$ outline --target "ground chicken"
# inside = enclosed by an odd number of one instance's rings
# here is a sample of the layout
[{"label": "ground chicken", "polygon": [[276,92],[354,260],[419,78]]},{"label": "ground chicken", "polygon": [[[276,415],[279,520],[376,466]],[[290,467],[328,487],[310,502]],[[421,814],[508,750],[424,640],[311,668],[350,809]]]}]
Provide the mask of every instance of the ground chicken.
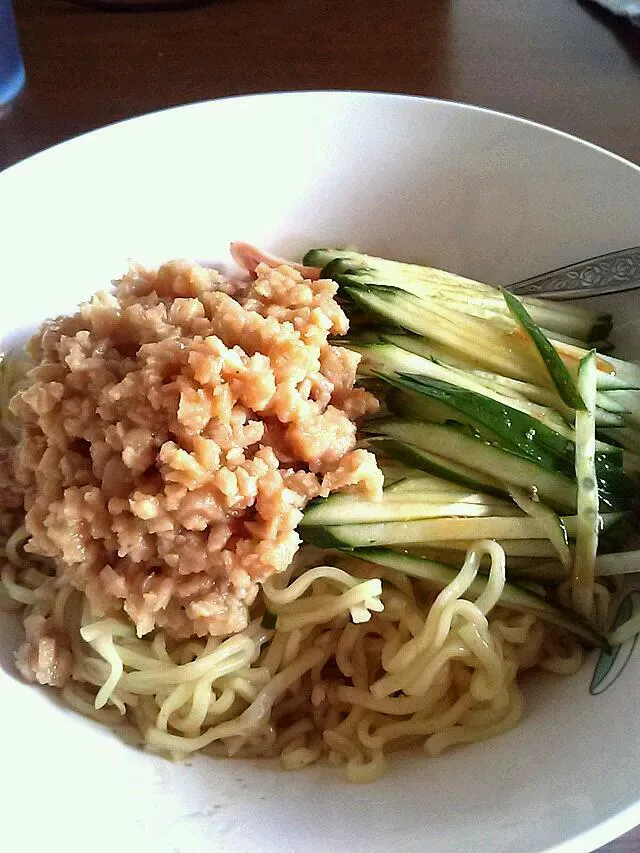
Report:
[{"label": "ground chicken", "polygon": [[[218,272],[185,262],[170,262],[154,272],[135,266],[110,293],[99,293],[73,315],[48,322],[30,345],[36,362],[27,387],[14,398],[11,409],[23,425],[23,435],[13,454],[2,461],[11,478],[4,484],[6,513],[0,520],[6,527],[24,494],[29,552],[54,559],[58,576],[86,594],[97,615],[124,610],[135,623],[140,636],[159,626],[175,637],[222,635],[242,630],[261,581],[288,566],[300,542],[296,529],[308,500],[341,488],[379,496],[383,479],[372,455],[355,449],[355,418],[376,409],[375,398],[354,386],[358,355],[327,344],[328,335],[345,334],[349,323],[335,299],[336,284],[328,280],[305,280],[294,267],[257,265],[252,283],[227,281]],[[27,664],[52,684],[60,676],[48,666],[58,639],[37,628]]]}]

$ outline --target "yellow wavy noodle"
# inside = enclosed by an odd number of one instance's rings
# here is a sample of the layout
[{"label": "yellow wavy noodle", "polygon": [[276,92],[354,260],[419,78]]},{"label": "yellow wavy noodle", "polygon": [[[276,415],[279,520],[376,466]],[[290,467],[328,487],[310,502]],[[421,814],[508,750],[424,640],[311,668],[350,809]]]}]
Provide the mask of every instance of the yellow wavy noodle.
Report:
[{"label": "yellow wavy noodle", "polygon": [[[29,535],[20,527],[6,543],[2,585],[7,596],[21,608],[27,641],[17,654],[18,666],[27,676],[40,655],[65,701],[75,709],[107,724],[130,723],[149,747],[178,759],[199,750],[230,755],[279,757],[284,769],[300,769],[323,758],[333,765],[343,765],[350,781],[370,781],[383,773],[389,751],[418,744],[430,755],[455,745],[490,738],[517,724],[522,712],[522,698],[517,685],[517,673],[534,665],[558,673],[574,672],[581,663],[581,648],[570,636],[527,615],[496,606],[505,582],[504,551],[494,542],[476,543],[455,580],[437,594],[426,584],[373,565],[358,563],[358,573],[323,565],[309,569],[303,564],[264,584],[260,610],[265,606],[277,619],[275,630],[263,628],[258,614],[244,632],[228,638],[192,639],[178,643],[160,631],[139,639],[132,625],[121,618],[93,616],[82,594],[56,582],[46,564],[26,560],[23,545]],[[474,602],[463,598],[487,553],[492,565],[481,594]]]}]

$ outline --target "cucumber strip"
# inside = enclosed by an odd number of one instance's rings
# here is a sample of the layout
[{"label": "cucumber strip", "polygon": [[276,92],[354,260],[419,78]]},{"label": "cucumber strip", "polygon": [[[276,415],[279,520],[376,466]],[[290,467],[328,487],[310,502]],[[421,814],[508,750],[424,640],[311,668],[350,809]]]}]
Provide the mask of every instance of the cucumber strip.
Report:
[{"label": "cucumber strip", "polygon": [[343,261],[336,261],[326,266],[323,273],[335,280],[343,275],[355,282],[374,287],[395,287],[438,305],[445,306],[467,316],[490,323],[493,327],[509,333],[514,327],[512,319],[497,291],[486,287],[482,293],[445,284],[444,285],[414,278],[400,278],[383,274],[371,269],[346,269]]},{"label": "cucumber strip", "polygon": [[429,491],[442,492],[448,491],[449,493],[458,497],[464,496],[470,494],[469,490],[461,486],[456,485],[445,479],[427,474],[414,469],[404,468],[405,474],[390,485],[385,485],[384,491],[384,495],[407,492],[425,492]]},{"label": "cucumber strip", "polygon": [[598,576],[612,576],[640,572],[640,550],[629,551],[598,555],[595,564],[595,574]]},{"label": "cucumber strip", "polygon": [[511,579],[532,581],[539,584],[555,586],[567,580],[569,574],[566,568],[557,560],[549,560],[541,563],[538,559],[533,560],[527,559],[510,558],[507,565],[507,576]]},{"label": "cucumber strip", "polygon": [[[615,390],[606,392],[607,400],[611,403],[621,407],[621,413],[626,414],[625,421],[630,425],[640,427],[640,393],[636,390]],[[600,405],[599,398],[599,393],[597,405]]]},{"label": "cucumber strip", "polygon": [[473,370],[472,374],[476,380],[481,382],[489,387],[518,400],[526,400],[533,404],[537,404],[544,412],[544,421],[549,421],[549,425],[566,436],[572,437],[572,430],[568,424],[573,424],[574,410],[566,406],[559,397],[554,389],[520,381],[483,371]]},{"label": "cucumber strip", "polygon": [[[514,508],[511,502],[488,495],[477,493],[471,494],[466,491],[458,495],[454,491],[436,492],[425,490],[421,492],[412,491],[404,492],[392,492],[382,499],[391,505],[407,503],[413,505],[424,504],[438,506],[449,504],[463,504],[481,506],[489,508],[496,508],[495,515],[514,515]],[[343,516],[340,523],[344,523],[344,516]]]},{"label": "cucumber strip", "polygon": [[456,487],[450,484],[450,491],[433,492],[423,486],[421,488],[416,485],[402,490],[400,482],[397,489],[391,487],[384,492],[385,500],[432,504],[452,504],[456,503],[467,504],[489,507],[499,507],[505,510],[508,508],[513,509],[510,503],[494,496],[478,492],[472,493],[462,488],[460,492],[455,491]]},{"label": "cucumber strip", "polygon": [[342,292],[348,296],[358,305],[402,327],[451,347],[484,365],[508,376],[531,381],[537,381],[544,377],[535,361],[529,357],[526,347],[511,333],[497,330],[487,323],[449,309],[439,302],[418,297],[404,290],[386,285],[368,286],[346,276],[338,276],[334,279],[338,282]]},{"label": "cucumber strip", "polygon": [[534,322],[521,302],[512,294],[503,289],[502,293],[508,307],[514,318],[529,338],[538,352],[559,395],[565,404],[577,410],[585,409],[585,405],[567,368],[556,350]]},{"label": "cucumber strip", "polygon": [[385,490],[389,489],[395,484],[405,479],[418,473],[410,469],[405,466],[379,461],[378,466],[383,473],[384,479],[384,486]]},{"label": "cucumber strip", "polygon": [[[452,349],[426,340],[422,337],[399,329],[384,329],[377,334],[378,343],[389,343],[427,359],[438,363],[456,374],[473,379],[491,391],[497,390],[510,397],[539,403],[545,406],[556,406],[560,401],[554,389],[546,388],[508,377],[483,369],[477,359],[467,357]],[[361,343],[373,343],[371,339]],[[360,340],[354,342],[359,345]],[[496,389],[497,384],[500,388]]]},{"label": "cucumber strip", "polygon": [[[353,345],[349,346],[363,356],[360,371],[370,371],[376,376],[382,374],[385,380],[391,373],[402,373],[418,375],[450,383],[494,400],[526,414],[572,440],[573,431],[567,427],[561,416],[554,410],[530,401],[521,395],[515,395],[508,388],[498,387],[493,378],[495,374],[476,375],[465,371],[452,368],[392,343],[385,342],[372,344]],[[609,414],[610,423],[619,424],[619,417]]]},{"label": "cucumber strip", "polygon": [[[491,443],[502,444],[513,449],[517,449],[515,445],[504,441],[499,434],[494,432],[470,416],[434,398],[416,392],[404,390],[394,387],[385,397],[386,410],[401,419],[417,419],[432,423],[449,425],[480,438]],[[538,459],[544,459],[550,467],[555,468],[555,458],[550,454],[543,452],[542,457],[538,453]],[[402,381],[403,377],[399,375],[393,375],[388,377],[387,381],[395,386],[395,379]]]},{"label": "cucumber strip", "polygon": [[629,393],[627,392],[618,392],[617,394],[602,391],[597,393],[596,398],[596,406],[602,410],[623,415],[630,414],[632,410],[626,406],[622,393]]},{"label": "cucumber strip", "polygon": [[618,429],[602,428],[598,428],[598,435],[603,437],[618,446],[631,453],[640,454],[640,432],[629,428]]},{"label": "cucumber strip", "polygon": [[[421,288],[416,292],[445,297],[465,298],[471,306],[485,307],[498,311],[503,308],[498,291],[492,286],[442,270],[426,266],[398,262],[348,250],[334,249],[314,249],[304,256],[314,261],[308,265],[323,266],[322,276],[332,278],[334,274],[366,271],[373,280],[408,288]],[[563,334],[584,340],[595,340],[597,336],[606,336],[611,328],[611,315],[569,304],[549,306],[544,300],[527,297],[523,300],[535,322]]]},{"label": "cucumber strip", "polygon": [[485,301],[490,305],[495,299],[497,293],[493,287],[438,269],[415,264],[408,264],[346,250],[326,249],[324,250],[313,250],[305,255],[317,261],[325,260],[322,270],[323,277],[332,277],[336,274],[353,273],[360,275],[366,274],[375,283],[391,283],[399,287],[411,288],[410,292],[416,292],[420,295],[461,294],[474,298],[480,302]]},{"label": "cucumber strip", "polygon": [[[609,391],[638,391],[638,386],[633,384],[630,380],[621,377],[614,373],[610,373],[599,369],[597,375],[597,382],[598,390]],[[608,355],[605,357],[599,352],[601,361],[609,360],[614,361],[612,357]]]},{"label": "cucumber strip", "polygon": [[[497,540],[509,558],[530,558],[536,560],[543,558],[553,559],[557,557],[557,552],[548,539],[540,538],[536,539],[525,539]],[[473,540],[439,540],[432,545],[412,544],[406,546],[406,550],[416,554],[425,553],[432,547],[456,552],[465,551],[472,545]],[[566,571],[564,577],[567,577]]]},{"label": "cucumber strip", "polygon": [[598,408],[595,408],[595,423],[598,428],[606,428],[621,429],[627,426],[624,416]]},{"label": "cucumber strip", "polygon": [[530,491],[534,490],[544,502],[556,508],[574,510],[576,506],[576,484],[561,473],[550,471],[524,457],[504,448],[496,447],[445,425],[426,423],[385,418],[365,426],[364,431],[370,434],[384,435],[412,445],[423,450],[443,456],[451,460],[464,459],[469,467],[491,477],[497,475],[504,481]]},{"label": "cucumber strip", "polygon": [[[558,467],[560,458],[570,464],[574,458],[575,446],[572,442],[530,416],[512,407],[466,389],[441,381],[403,373],[395,377],[384,377],[388,382],[397,388],[414,392],[445,404],[462,415],[467,423],[474,427],[483,426],[504,442],[540,463],[552,467]],[[388,406],[393,412],[393,395],[389,395]],[[427,417],[428,408],[423,411]]]},{"label": "cucumber strip", "polygon": [[547,388],[480,369],[478,364],[456,358],[448,353],[442,348],[436,348],[419,337],[399,332],[383,332],[380,336],[380,343],[389,343],[414,354],[419,355],[432,363],[435,361],[448,375],[446,380],[460,387],[466,387],[493,399],[504,402],[540,421],[567,438],[573,440],[573,429],[567,424],[567,420],[573,421],[573,411],[564,406],[554,389]]},{"label": "cucumber strip", "polygon": [[520,509],[539,522],[542,529],[546,531],[549,540],[556,550],[562,564],[568,571],[571,565],[571,555],[566,528],[559,517],[547,506],[539,502],[534,501],[521,489],[511,486],[509,490],[509,494]]},{"label": "cucumber strip", "polygon": [[[384,339],[374,343],[362,343],[355,341],[348,344],[350,349],[362,355],[361,368],[378,371],[416,373],[456,384],[481,392],[484,387],[482,383],[469,376],[465,371],[455,369],[440,363],[429,356],[422,355],[403,348],[392,342]],[[388,336],[392,338],[397,336]]]},{"label": "cucumber strip", "polygon": [[[502,592],[499,603],[504,606],[533,613],[541,619],[564,628],[577,636],[589,646],[606,646],[606,639],[592,627],[570,611],[562,608],[508,580]],[[458,575],[458,570],[445,565],[395,552],[389,549],[377,549],[368,548],[357,551],[353,556],[429,582],[440,588],[447,586]],[[476,598],[483,590],[486,582],[481,578],[477,578],[465,593],[465,597]]]},{"label": "cucumber strip", "polygon": [[[557,554],[556,550],[547,538],[534,538],[532,539],[522,539],[496,540],[503,548],[508,557],[555,558]],[[456,539],[450,540],[437,540],[437,548],[453,550],[467,550],[474,540]],[[623,513],[607,513],[601,516],[601,527],[603,531],[612,530],[626,517]],[[409,551],[416,552],[425,547],[432,547],[429,543],[412,543],[406,546]],[[568,527],[573,530],[572,522]],[[569,576],[565,572],[565,577]]]},{"label": "cucumber strip", "polygon": [[448,367],[452,367],[458,370],[465,371],[480,369],[481,365],[476,360],[469,357],[465,357],[453,349],[441,345],[417,335],[409,333],[401,329],[383,329],[379,334],[379,343],[387,342],[396,345],[402,349],[430,360],[440,362]]},{"label": "cucumber strip", "polygon": [[432,493],[447,494],[456,500],[478,503],[488,503],[501,504],[507,501],[488,494],[471,490],[443,479],[418,472],[413,476],[409,476],[392,484],[384,490],[384,495],[423,495],[427,497]]},{"label": "cucumber strip", "polygon": [[482,491],[498,497],[504,497],[505,491],[493,477],[484,475],[480,472],[435,453],[431,453],[401,441],[386,437],[373,437],[368,440],[367,447],[373,451],[377,451],[426,473],[448,480],[452,483],[467,487],[473,491]]},{"label": "cucumber strip", "polygon": [[336,494],[326,498],[316,499],[309,504],[300,523],[299,528],[340,525],[348,518],[350,524],[368,524],[384,522],[399,522],[433,518],[460,517],[476,517],[513,516],[513,507],[506,502],[487,504],[457,501],[426,500],[424,494],[416,499],[415,495],[387,496],[381,501],[371,501],[346,494]]},{"label": "cucumber strip", "polygon": [[[610,356],[600,356],[598,358],[598,388],[604,390],[636,390],[640,389],[640,364],[634,362],[630,362]],[[602,365],[609,369],[603,370]]]},{"label": "cucumber strip", "polygon": [[[559,583],[566,580],[569,576],[568,572],[557,559],[557,555],[547,540],[531,540],[536,543],[545,543],[549,546],[548,551],[543,557],[550,557],[542,562],[540,557],[522,556],[508,556],[506,567],[507,576],[512,577],[520,576],[546,584],[552,582]],[[450,548],[440,547],[441,543],[437,542],[432,545],[410,545],[400,549],[401,553],[443,563],[458,568],[462,565],[469,547],[473,545],[472,541],[465,547]],[[480,571],[485,570],[490,562],[487,554],[480,562]],[[504,544],[510,544],[518,540],[509,540],[505,543],[499,543],[504,551]],[[539,566],[543,566],[542,571],[538,572]]]},{"label": "cucumber strip", "polygon": [[[539,539],[545,537],[545,532],[538,520],[524,516],[512,517],[491,516],[475,518],[452,517],[423,519],[411,521],[397,521],[300,527],[299,532],[305,542],[321,547],[353,548],[391,545],[398,546],[421,543],[434,543],[442,540],[507,539]],[[576,534],[577,516],[569,516],[561,519],[569,534]]]},{"label": "cucumber strip", "polygon": [[578,374],[578,385],[580,394],[585,403],[586,408],[576,412],[576,445],[575,466],[578,489],[577,498],[577,512],[578,524],[576,534],[576,543],[572,577],[572,602],[577,611],[587,617],[591,615],[593,608],[595,562],[598,545],[599,517],[598,485],[595,462],[595,409],[597,392],[596,361],[596,353],[594,349],[580,362]]}]

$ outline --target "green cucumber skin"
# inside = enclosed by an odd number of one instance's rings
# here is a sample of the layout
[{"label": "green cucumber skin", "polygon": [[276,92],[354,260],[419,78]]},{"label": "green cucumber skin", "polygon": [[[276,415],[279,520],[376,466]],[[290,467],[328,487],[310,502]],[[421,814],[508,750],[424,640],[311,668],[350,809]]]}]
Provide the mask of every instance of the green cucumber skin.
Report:
[{"label": "green cucumber skin", "polygon": [[[376,267],[377,259],[357,252],[332,249],[310,250],[305,257],[306,264],[324,268],[321,272],[329,277],[336,275],[350,276],[350,281],[354,283],[370,281],[380,297],[383,290],[394,291],[394,272],[388,268],[392,263],[383,259],[384,268],[377,272]],[[621,453],[614,450],[610,455],[597,455],[597,476],[601,502],[601,511],[611,510],[627,510],[638,489],[636,480],[622,472]],[[615,374],[598,371],[598,387],[601,391],[610,392],[637,388],[640,384],[640,367],[605,356],[615,369]],[[417,460],[414,450],[410,447],[401,448],[398,443],[387,442],[386,451],[396,450],[395,456],[422,470],[452,477],[446,468],[424,458]],[[606,427],[611,428],[611,440],[627,444],[624,418],[616,417],[614,412],[598,411],[599,428]],[[588,337],[602,337],[608,331],[610,318],[603,315],[593,319]],[[461,477],[459,471],[455,476],[455,481],[497,495],[504,496],[502,492],[483,483]],[[398,282],[414,291],[410,279],[411,269],[421,270],[414,265],[400,265]],[[533,310],[533,301],[525,300],[526,311]],[[565,334],[571,334],[571,330],[565,330]]]},{"label": "green cucumber skin", "polygon": [[[307,266],[321,267],[321,277],[328,278],[348,272],[357,276],[366,274],[366,279],[371,283],[390,283],[415,279],[426,283],[436,275],[445,275],[453,286],[455,282],[466,291],[475,291],[479,294],[487,294],[487,298],[495,298],[500,293],[495,287],[425,265],[409,264],[340,248],[321,248],[308,251],[303,261]],[[523,297],[522,301],[531,315],[540,326],[548,325],[551,330],[572,336],[587,343],[606,339],[612,328],[612,314],[594,311],[571,305],[563,305],[561,309],[544,299]]]},{"label": "green cucumber skin", "polygon": [[[475,454],[477,458],[472,460],[469,467],[477,469],[482,472],[494,465],[496,471],[500,471],[498,461],[512,468],[510,475],[503,471],[498,475],[506,481],[525,488],[536,486],[542,498],[554,508],[575,510],[575,482],[561,473],[548,471],[522,455],[461,433],[451,427],[390,419],[385,421],[376,421],[375,426],[364,427],[372,432],[390,436],[400,441],[415,445],[432,453],[437,452],[429,445],[439,437],[442,443],[449,442],[458,446],[458,452],[468,453],[467,460]],[[450,458],[451,450],[438,452]],[[408,435],[398,434],[404,430]]]},{"label": "green cucumber skin", "polygon": [[407,374],[400,374],[397,380],[392,377],[387,378],[388,382],[396,388],[410,390],[445,403],[481,423],[505,441],[538,462],[543,463],[556,469],[564,464],[569,470],[573,463],[574,445],[571,441],[525,413],[489,398],[476,393],[436,379],[425,379]]},{"label": "green cucumber skin", "polygon": [[[442,541],[458,540],[469,541],[492,538],[497,541],[546,537],[537,520],[523,515],[495,515],[480,517],[446,517],[400,521],[393,521],[300,526],[299,533],[317,544],[314,534],[306,531],[319,528],[328,531],[332,541],[338,541],[343,548],[377,547],[402,548]],[[576,515],[561,519],[570,535],[575,535],[577,520]]]},{"label": "green cucumber skin", "polygon": [[378,448],[389,456],[397,461],[424,472],[447,479],[456,484],[468,487],[475,491],[480,491],[496,497],[503,497],[508,496],[507,491],[492,484],[480,475],[478,479],[473,478],[476,472],[470,470],[468,475],[458,473],[454,470],[433,460],[433,455],[418,448],[395,439],[381,436],[370,439],[369,442],[373,449]]},{"label": "green cucumber skin", "polygon": [[514,295],[503,289],[502,294],[513,317],[528,336],[543,360],[552,381],[559,395],[565,404],[574,409],[584,409],[585,405],[570,374],[553,346],[533,321],[524,306]]},{"label": "green cucumber skin", "polygon": [[348,546],[339,538],[332,533],[330,527],[313,526],[307,527],[300,527],[298,532],[304,542],[320,548],[345,550]]},{"label": "green cucumber skin", "polygon": [[[602,509],[607,510],[623,511],[628,509],[637,491],[636,480],[622,471],[607,464],[606,460],[598,459],[596,469]],[[387,450],[392,457],[403,463],[427,472],[451,479],[451,473],[415,453],[424,449],[394,435],[389,436],[387,424],[393,426],[404,422],[389,418],[382,418],[368,422],[364,428],[371,434],[389,437],[400,444],[387,445]],[[564,464],[555,468],[540,467],[539,476],[557,476],[558,495],[561,487],[564,499],[559,501],[554,493],[547,495],[548,502],[560,509],[575,508],[568,490],[571,484],[575,484],[575,477],[568,472]],[[478,472],[480,476],[475,481],[471,478],[459,478],[454,481],[462,485],[474,487],[489,494],[504,494]],[[507,454],[532,466],[536,465],[535,461],[520,454],[518,450],[492,445],[494,450]],[[477,441],[479,445],[488,443],[461,432],[462,437],[471,441]],[[455,431],[455,427],[436,425],[440,428]],[[535,480],[536,470],[532,467],[532,476]],[[434,453],[427,449],[426,454]]]},{"label": "green cucumber skin", "polygon": [[[362,281],[371,285],[403,282],[405,289],[408,282],[421,283],[427,288],[434,275],[443,275],[450,280],[449,287],[457,281],[464,291],[472,290],[492,297],[499,294],[499,290],[493,286],[424,265],[406,263],[340,248],[316,248],[308,251],[304,257],[304,263],[309,266],[320,267],[322,278],[332,278],[336,275],[349,274]],[[572,336],[587,348],[596,342],[606,340],[612,329],[612,315],[579,307],[571,304],[558,305],[539,298],[524,297],[520,300],[536,324],[541,327],[548,327],[551,332]],[[640,381],[632,382],[616,378],[612,381],[603,380],[602,387],[637,387]],[[431,281],[431,287],[437,289],[437,285]]]},{"label": "green cucumber skin", "polygon": [[321,275],[324,277],[331,277],[326,274],[325,269],[328,264],[335,260],[347,260],[351,269],[356,262],[358,266],[362,266],[360,253],[355,252],[345,249],[321,248],[313,248],[304,255],[303,262],[305,266],[321,267]]},{"label": "green cucumber skin", "polygon": [[[512,509],[507,505],[502,508],[493,507],[491,512],[486,508],[471,504],[467,507],[459,506],[454,499],[440,504],[421,503],[419,500],[407,501],[358,502],[351,510],[350,522],[355,524],[380,523],[391,521],[411,521],[429,518],[448,517],[480,517],[487,515],[508,514]],[[299,527],[340,525],[344,523],[345,514],[350,511],[348,504],[342,501],[337,504],[329,496],[322,506],[317,505],[310,510],[306,511]],[[450,512],[443,512],[446,507]]]}]

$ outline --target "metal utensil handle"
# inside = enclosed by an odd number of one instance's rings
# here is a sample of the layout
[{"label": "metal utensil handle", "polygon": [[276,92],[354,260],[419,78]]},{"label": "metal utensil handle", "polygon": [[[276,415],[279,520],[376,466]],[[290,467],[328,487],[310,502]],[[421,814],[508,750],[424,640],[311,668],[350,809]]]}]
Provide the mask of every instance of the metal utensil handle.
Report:
[{"label": "metal utensil handle", "polygon": [[640,245],[593,258],[506,286],[507,290],[517,295],[530,296],[543,296],[548,299],[570,299],[606,294],[640,288]]}]

